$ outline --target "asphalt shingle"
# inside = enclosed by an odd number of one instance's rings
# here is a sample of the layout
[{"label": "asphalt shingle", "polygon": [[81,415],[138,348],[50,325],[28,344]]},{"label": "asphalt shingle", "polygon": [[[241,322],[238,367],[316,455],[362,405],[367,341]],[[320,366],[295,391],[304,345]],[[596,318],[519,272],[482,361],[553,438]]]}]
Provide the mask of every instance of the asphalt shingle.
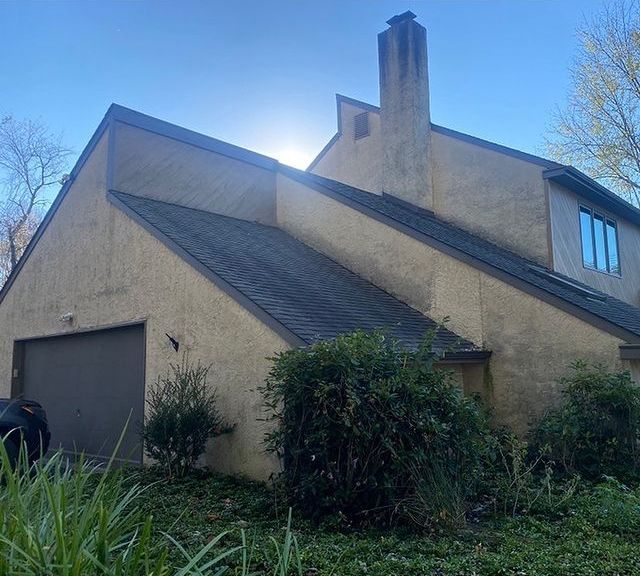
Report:
[{"label": "asphalt shingle", "polygon": [[411,349],[418,347],[428,332],[437,327],[434,348],[439,351],[450,350],[450,355],[481,352],[474,344],[437,325],[434,321],[281,230],[277,228],[118,192],[111,194],[147,223],[181,248],[209,270],[228,283],[305,342],[312,343],[358,329],[368,330],[383,328]]},{"label": "asphalt shingle", "polygon": [[451,247],[477,260],[583,310],[632,334],[640,337],[640,308],[634,306],[595,289],[567,276],[546,269],[531,261],[444,221],[430,213],[409,207],[389,197],[373,194],[336,181],[307,172],[281,166],[280,170],[285,174],[301,182],[309,185],[322,187],[368,209],[373,210],[395,221]]}]

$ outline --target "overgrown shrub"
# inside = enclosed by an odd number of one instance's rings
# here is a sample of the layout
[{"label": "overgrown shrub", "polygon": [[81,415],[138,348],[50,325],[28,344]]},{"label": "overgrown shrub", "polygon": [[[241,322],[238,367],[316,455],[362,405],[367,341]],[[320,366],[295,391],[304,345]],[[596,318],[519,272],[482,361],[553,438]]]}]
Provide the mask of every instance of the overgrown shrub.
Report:
[{"label": "overgrown shrub", "polygon": [[637,476],[639,472],[640,388],[633,382],[629,373],[608,370],[605,366],[578,361],[572,365],[572,373],[560,380],[563,390],[563,402],[558,408],[550,411],[540,422],[532,434],[533,444],[538,447],[548,446],[551,458],[569,472],[578,472],[589,478],[596,478],[603,474],[621,477]]},{"label": "overgrown shrub", "polygon": [[147,397],[148,413],[144,426],[143,436],[146,453],[160,464],[169,476],[184,476],[194,467],[206,448],[206,444],[209,439],[228,431],[229,427],[225,426],[217,408],[215,392],[207,385],[207,377],[210,368],[199,364],[193,366],[185,355],[180,365],[170,365],[170,372],[164,377],[160,377]]},{"label": "overgrown shrub", "polygon": [[441,522],[459,524],[465,500],[473,491],[484,457],[486,430],[485,419],[475,402],[463,396],[449,372],[435,369],[430,339],[418,352],[407,351],[382,332],[367,333],[360,331],[302,349],[277,354],[263,393],[276,425],[267,438],[268,447],[282,456],[285,467],[281,479],[288,494],[305,515],[317,519],[333,515],[347,522],[388,522],[399,515],[425,525]]},{"label": "overgrown shrub", "polygon": [[483,495],[488,496],[493,506],[494,512],[508,516],[515,516],[533,513],[551,516],[565,512],[570,504],[579,484],[579,477],[560,478],[548,458],[548,447],[541,448],[530,445],[505,428],[499,428],[492,433],[493,445],[492,457],[489,461],[483,488]]}]

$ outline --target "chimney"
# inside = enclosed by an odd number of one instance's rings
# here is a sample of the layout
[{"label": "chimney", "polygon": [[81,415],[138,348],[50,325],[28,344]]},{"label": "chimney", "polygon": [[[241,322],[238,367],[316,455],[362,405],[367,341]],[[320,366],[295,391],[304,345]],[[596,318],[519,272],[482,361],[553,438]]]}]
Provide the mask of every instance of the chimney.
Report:
[{"label": "chimney", "polygon": [[426,29],[414,21],[415,14],[408,11],[388,20],[389,28],[378,35],[382,144],[383,148],[383,192],[422,208],[432,210],[433,204],[430,168],[430,122],[426,35]]}]

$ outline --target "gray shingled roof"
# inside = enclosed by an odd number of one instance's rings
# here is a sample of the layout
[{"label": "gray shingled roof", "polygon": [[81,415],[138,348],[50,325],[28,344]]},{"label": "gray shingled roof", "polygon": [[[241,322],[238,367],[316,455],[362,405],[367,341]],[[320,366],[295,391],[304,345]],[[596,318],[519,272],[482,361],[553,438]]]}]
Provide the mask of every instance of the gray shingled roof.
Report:
[{"label": "gray shingled roof", "polygon": [[281,166],[280,170],[285,174],[301,182],[333,193],[350,201],[356,205],[376,212],[471,257],[475,260],[509,275],[515,279],[622,329],[630,335],[640,337],[640,309],[564,275],[546,269],[490,242],[443,221],[427,211],[415,209],[387,196],[376,195],[311,173]]},{"label": "gray shingled roof", "polygon": [[[118,192],[111,192],[113,196],[152,228],[177,245],[209,270],[232,286],[307,344],[359,329],[385,328],[406,346],[416,348],[436,323],[402,302],[277,228]],[[439,351],[452,350],[448,357],[482,355],[476,346],[444,328],[438,328],[433,348]]]}]

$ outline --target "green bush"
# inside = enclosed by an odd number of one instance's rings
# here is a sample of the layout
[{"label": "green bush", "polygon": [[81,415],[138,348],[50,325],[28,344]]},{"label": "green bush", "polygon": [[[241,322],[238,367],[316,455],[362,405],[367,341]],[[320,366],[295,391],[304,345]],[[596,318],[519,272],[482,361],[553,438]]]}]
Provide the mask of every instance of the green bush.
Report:
[{"label": "green bush", "polygon": [[492,435],[493,443],[493,457],[489,461],[483,487],[483,496],[488,496],[496,513],[512,517],[529,514],[541,515],[551,517],[565,513],[571,504],[579,484],[579,477],[561,478],[555,473],[553,464],[548,459],[548,447],[539,448],[531,446],[507,429],[502,428],[494,431]]},{"label": "green bush", "polygon": [[629,372],[614,372],[601,365],[591,365],[581,361],[574,364],[570,375],[561,379],[564,399],[560,407],[549,412],[540,422],[532,435],[533,444],[538,447],[549,446],[550,457],[567,471],[580,473],[589,478],[596,478],[603,474],[621,477],[635,477],[639,474],[640,389],[632,380]]},{"label": "green bush", "polygon": [[156,385],[150,392],[147,399],[148,411],[144,426],[143,437],[146,453],[160,464],[168,476],[184,476],[195,466],[199,458],[205,452],[207,440],[229,430],[224,424],[217,408],[215,392],[211,390],[207,383],[209,368],[199,365],[193,366],[185,355],[180,365],[170,365],[170,372],[165,378],[158,378]]},{"label": "green bush", "polygon": [[344,523],[388,522],[400,516],[426,526],[443,520],[445,524],[459,524],[462,504],[473,491],[483,462],[486,445],[486,421],[477,405],[470,399],[464,397],[448,371],[434,369],[438,359],[431,351],[430,339],[418,352],[407,351],[380,332],[367,333],[359,331],[302,349],[287,351],[275,356],[272,370],[262,391],[275,425],[267,440],[268,447],[283,457],[284,469],[281,479],[287,493],[303,513],[312,518],[337,517]]}]

